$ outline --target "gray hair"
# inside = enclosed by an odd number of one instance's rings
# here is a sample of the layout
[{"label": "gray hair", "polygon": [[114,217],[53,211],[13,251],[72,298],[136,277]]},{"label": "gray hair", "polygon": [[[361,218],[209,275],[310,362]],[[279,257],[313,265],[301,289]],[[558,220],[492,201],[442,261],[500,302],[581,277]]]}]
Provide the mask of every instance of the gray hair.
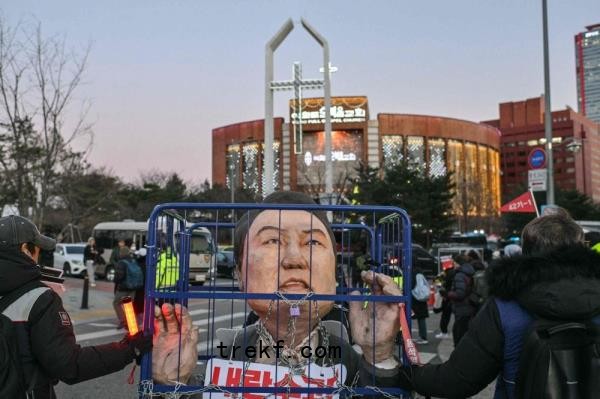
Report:
[{"label": "gray hair", "polygon": [[522,233],[522,251],[524,255],[539,255],[554,251],[563,248],[584,244],[584,233],[581,227],[572,219],[564,214],[553,214],[551,215],[543,216],[535,219],[526,225]]}]

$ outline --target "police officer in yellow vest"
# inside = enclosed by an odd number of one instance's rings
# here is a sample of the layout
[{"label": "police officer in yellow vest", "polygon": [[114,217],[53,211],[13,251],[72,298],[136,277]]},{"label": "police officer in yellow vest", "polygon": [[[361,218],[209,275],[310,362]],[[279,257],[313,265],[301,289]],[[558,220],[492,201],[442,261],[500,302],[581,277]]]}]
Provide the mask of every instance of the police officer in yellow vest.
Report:
[{"label": "police officer in yellow vest", "polygon": [[177,256],[172,251],[171,247],[167,247],[164,251],[161,252],[157,266],[156,273],[156,288],[176,287],[179,277],[179,268]]}]

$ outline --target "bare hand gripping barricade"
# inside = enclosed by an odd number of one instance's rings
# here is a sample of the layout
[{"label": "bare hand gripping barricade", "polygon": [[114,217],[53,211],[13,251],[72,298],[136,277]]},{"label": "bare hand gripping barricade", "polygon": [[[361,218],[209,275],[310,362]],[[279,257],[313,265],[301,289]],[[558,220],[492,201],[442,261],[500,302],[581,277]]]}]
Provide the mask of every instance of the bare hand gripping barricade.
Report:
[{"label": "bare hand gripping barricade", "polygon": [[[402,209],[382,206],[321,206],[311,202],[291,202],[255,204],[206,204],[174,203],[157,206],[149,219],[147,242],[146,297],[143,329],[154,333],[155,347],[170,348],[143,357],[139,392],[141,397],[167,396],[174,393],[210,398],[242,397],[246,398],[285,397],[307,398],[312,397],[335,398],[347,395],[383,395],[389,397],[408,397],[409,393],[393,383],[399,365],[419,364],[418,353],[410,338],[411,230],[409,217]],[[201,283],[189,277],[193,253],[207,246],[220,253],[218,241],[231,243],[232,233],[235,237],[236,281],[209,279]],[[358,281],[353,281],[354,258],[364,249],[374,260]],[[158,265],[164,253],[172,257],[177,273],[168,273]],[[205,243],[194,241],[193,230],[206,227],[212,233]],[[402,265],[403,287],[397,286],[390,270],[398,274],[398,265]],[[400,344],[393,343],[401,325],[404,336]],[[389,333],[390,338],[381,341],[376,331]],[[362,350],[361,355],[352,347],[351,342]],[[189,217],[202,214],[202,221]]]}]

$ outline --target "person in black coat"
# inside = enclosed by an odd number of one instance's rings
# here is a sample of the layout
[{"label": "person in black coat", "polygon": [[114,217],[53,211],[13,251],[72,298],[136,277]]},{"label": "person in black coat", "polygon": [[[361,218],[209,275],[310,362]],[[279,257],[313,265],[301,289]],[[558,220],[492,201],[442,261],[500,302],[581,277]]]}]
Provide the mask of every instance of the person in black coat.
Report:
[{"label": "person in black coat", "polygon": [[460,266],[456,268],[451,289],[448,293],[448,298],[451,302],[452,306],[452,310],[455,317],[453,328],[453,339],[455,347],[459,342],[469,328],[469,324],[477,311],[477,307],[470,303],[469,296],[473,288],[473,277],[475,270],[469,262],[469,257],[463,254],[459,254],[454,257],[455,262]]},{"label": "person in black coat", "polygon": [[523,255],[501,259],[487,269],[486,276],[491,296],[473,320],[467,332],[447,361],[439,365],[414,366],[404,369],[397,383],[406,389],[412,389],[422,395],[449,398],[474,396],[497,378],[495,398],[514,398],[515,382],[522,342],[515,348],[504,347],[507,339],[515,339],[516,332],[510,323],[504,324],[499,307],[508,302],[515,302],[528,313],[556,320],[587,320],[600,314],[600,255],[585,246],[583,240],[583,230],[572,220],[562,215],[551,215],[538,218],[528,224],[523,231]]},{"label": "person in black coat", "polygon": [[[413,294],[412,296],[412,318],[417,320],[418,323],[419,339],[413,341],[418,344],[428,344],[427,329],[426,319],[429,317],[428,300],[422,301],[417,300]],[[423,274],[422,270],[415,268],[412,275],[412,286],[413,290],[416,286],[417,276],[419,274]]]},{"label": "person in black coat", "polygon": [[[440,321],[440,333],[434,336],[439,339],[449,338],[448,329],[452,314],[452,306],[451,302],[448,298],[448,294],[451,290],[455,274],[455,267],[447,269],[441,274],[442,286],[439,291],[442,298],[442,303]],[[455,262],[456,268],[458,266]]]},{"label": "person in black coat", "polygon": [[[68,384],[73,384],[106,375],[122,369],[133,361],[139,354],[149,351],[152,347],[152,337],[140,333],[132,337],[125,337],[123,341],[87,347],[82,347],[76,343],[71,318],[64,308],[60,296],[41,282],[41,272],[38,263],[40,249],[52,250],[55,245],[55,240],[41,235],[33,223],[25,218],[17,216],[9,216],[0,219],[0,296],[4,297],[22,292],[21,296],[2,312],[13,322],[18,344],[18,350],[26,386],[33,385],[33,396],[37,399],[55,399],[54,385],[60,380]],[[6,387],[0,386],[0,391]]]}]

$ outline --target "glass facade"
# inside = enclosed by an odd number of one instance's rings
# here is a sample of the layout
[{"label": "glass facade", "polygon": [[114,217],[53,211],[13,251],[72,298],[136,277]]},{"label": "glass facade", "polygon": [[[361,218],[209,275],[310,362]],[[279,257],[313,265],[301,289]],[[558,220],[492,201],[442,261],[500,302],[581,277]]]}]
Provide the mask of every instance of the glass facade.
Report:
[{"label": "glass facade", "polygon": [[425,155],[424,138],[420,136],[407,136],[407,158],[409,167],[416,169],[421,170],[425,167]]},{"label": "glass facade", "polygon": [[382,142],[383,163],[385,168],[400,164],[404,157],[403,150],[404,152],[404,137],[400,135],[387,135],[382,137]]},{"label": "glass facade", "polygon": [[444,140],[438,139],[428,139],[429,155],[429,169],[428,167],[430,177],[441,177],[447,175],[446,158],[445,154],[446,150]]},{"label": "glass facade", "polygon": [[[248,143],[236,144],[227,146],[226,163],[227,170],[226,181],[226,186],[231,189],[231,180],[238,188],[240,185],[245,189],[249,189],[258,194],[260,187],[260,172],[264,164],[264,146],[256,142],[246,142]],[[273,181],[275,189],[280,189],[280,141],[274,141],[273,146],[274,168]],[[259,150],[260,152],[260,164],[259,161]]]},{"label": "glass facade", "polygon": [[[273,146],[274,171],[272,178],[273,180],[273,186],[275,190],[281,189],[280,184],[280,145],[279,141],[273,141]],[[261,148],[261,164],[264,164],[264,144]]]},{"label": "glass facade", "polygon": [[258,143],[255,142],[251,143],[247,143],[243,144],[242,149],[243,164],[242,181],[244,189],[249,189],[257,193],[259,192],[259,180],[258,157],[259,147]]},{"label": "glass facade", "polygon": [[[413,136],[387,135],[382,137],[382,145],[383,163],[386,167],[398,164],[405,156],[412,161],[411,164],[428,173],[429,177],[441,177],[451,173],[456,190],[453,205],[453,211],[456,215],[485,216],[493,216],[498,214],[500,203],[499,152],[487,146],[452,139],[428,138]],[[406,148],[402,145],[406,141]]]},{"label": "glass facade", "polygon": [[577,87],[579,111],[595,122],[600,123],[600,25],[588,31],[581,33],[576,36],[576,54]]},{"label": "glass facade", "polygon": [[229,145],[227,148],[226,161],[227,172],[226,179],[226,184],[227,188],[231,189],[231,185],[233,180],[234,187],[238,187],[240,182],[239,181],[240,159],[240,146],[237,144],[233,145]]}]

